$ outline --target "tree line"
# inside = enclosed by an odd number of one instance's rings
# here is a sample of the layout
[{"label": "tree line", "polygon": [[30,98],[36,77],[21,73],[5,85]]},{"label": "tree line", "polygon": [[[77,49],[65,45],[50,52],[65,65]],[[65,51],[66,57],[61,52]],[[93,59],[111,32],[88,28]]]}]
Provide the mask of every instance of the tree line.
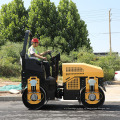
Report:
[{"label": "tree line", "polygon": [[66,52],[68,55],[72,50],[76,51],[81,47],[85,46],[89,49],[92,49],[90,45],[90,39],[88,38],[88,34],[87,25],[86,25],[84,20],[81,19],[77,8],[75,3],[71,0],[60,0],[59,5],[56,7],[54,3],[49,0],[31,0],[31,4],[27,10],[24,6],[24,2],[21,0],[13,0],[13,1],[7,4],[2,5],[0,12],[0,37],[1,35],[0,41],[0,45],[3,43],[7,41],[16,42],[22,42],[24,38],[25,31],[28,29],[32,32],[33,37],[37,37],[40,41],[40,45],[47,47],[51,47],[54,49],[58,49],[58,48],[62,50],[62,52]]},{"label": "tree line", "polygon": [[27,10],[24,6],[24,2],[21,0],[13,0],[13,1],[7,4],[2,5],[0,11],[0,76],[11,77],[19,77],[21,72],[21,66],[19,62],[20,58],[20,53],[22,50],[23,43],[25,32],[25,31],[29,29],[32,33],[33,37],[37,37],[40,41],[40,46],[36,48],[41,52],[48,50],[46,49],[54,50],[53,56],[55,55],[58,50],[61,54],[61,62],[60,60],[59,65],[60,71],[62,67],[62,63],[86,63],[91,64],[96,66],[100,66],[103,70],[105,75],[104,80],[109,81],[107,80],[112,80],[114,76],[114,71],[119,70],[120,70],[120,57],[113,54],[111,55],[113,56],[107,55],[109,56],[95,56],[92,49],[90,45],[90,39],[88,38],[88,34],[87,25],[86,25],[84,20],[82,20],[79,13],[75,3],[71,0],[60,0],[59,5],[56,7],[54,3],[49,0],[32,0],[30,5],[28,9]]}]

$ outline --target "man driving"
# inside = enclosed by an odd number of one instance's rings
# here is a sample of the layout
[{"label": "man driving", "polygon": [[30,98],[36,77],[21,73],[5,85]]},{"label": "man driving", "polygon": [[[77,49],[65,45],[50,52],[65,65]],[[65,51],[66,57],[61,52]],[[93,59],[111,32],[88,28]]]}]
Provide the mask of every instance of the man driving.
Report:
[{"label": "man driving", "polygon": [[45,66],[46,73],[46,77],[49,77],[50,75],[50,66],[48,62],[47,60],[46,62],[47,58],[46,57],[42,57],[45,55],[51,52],[52,51],[48,50],[47,51],[43,53],[40,53],[34,48],[38,47],[39,43],[38,39],[37,38],[33,38],[31,41],[32,44],[28,50],[28,57],[32,59],[36,59],[40,61],[41,59],[42,61],[42,59],[46,61],[43,61],[43,65]]}]

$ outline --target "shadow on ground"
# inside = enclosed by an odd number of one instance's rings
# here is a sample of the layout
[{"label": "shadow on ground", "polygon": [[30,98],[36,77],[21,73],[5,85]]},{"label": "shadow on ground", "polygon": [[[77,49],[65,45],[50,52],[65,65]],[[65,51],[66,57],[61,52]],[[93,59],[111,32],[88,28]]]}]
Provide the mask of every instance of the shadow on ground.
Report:
[{"label": "shadow on ground", "polygon": [[95,111],[93,110],[97,111],[95,110],[99,110],[104,111],[102,110],[107,111],[120,111],[120,105],[103,105],[102,107],[96,108],[86,108],[82,105],[62,105],[48,104],[49,105],[45,105],[40,109],[43,110],[58,111],[62,110],[60,111],[64,110],[62,111],[67,110],[65,111],[70,110],[77,110],[75,111],[83,110],[81,111],[86,110],[88,111],[89,110]]}]

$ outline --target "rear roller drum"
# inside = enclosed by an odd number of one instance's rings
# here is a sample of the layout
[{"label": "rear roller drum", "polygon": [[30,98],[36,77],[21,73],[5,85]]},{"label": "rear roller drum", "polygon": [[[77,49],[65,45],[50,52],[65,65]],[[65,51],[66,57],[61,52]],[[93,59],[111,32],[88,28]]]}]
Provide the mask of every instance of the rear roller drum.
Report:
[{"label": "rear roller drum", "polygon": [[[25,106],[30,109],[40,109],[44,104],[46,100],[46,94],[43,88],[40,88],[41,94],[41,98],[42,98],[40,103],[36,104],[30,104],[27,100],[27,88],[26,88],[22,95],[22,100]],[[36,97],[34,96],[30,96],[34,98]],[[34,95],[34,94],[33,93],[33,95]]]},{"label": "rear roller drum", "polygon": [[[99,101],[97,104],[88,104],[85,100],[85,89],[87,88],[84,88],[81,92],[81,101],[84,107],[89,108],[97,108],[103,105],[103,104],[105,100],[105,96],[103,90],[99,87],[100,100]],[[95,98],[94,94],[91,94],[91,96],[89,98],[94,100]]]}]

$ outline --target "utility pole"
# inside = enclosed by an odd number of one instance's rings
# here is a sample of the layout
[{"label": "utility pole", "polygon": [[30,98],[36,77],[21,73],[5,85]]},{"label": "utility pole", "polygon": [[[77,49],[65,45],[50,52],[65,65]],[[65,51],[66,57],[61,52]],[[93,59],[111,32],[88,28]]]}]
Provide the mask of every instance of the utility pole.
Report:
[{"label": "utility pole", "polygon": [[110,52],[110,56],[112,54],[111,41],[111,8],[109,11],[109,42]]}]

